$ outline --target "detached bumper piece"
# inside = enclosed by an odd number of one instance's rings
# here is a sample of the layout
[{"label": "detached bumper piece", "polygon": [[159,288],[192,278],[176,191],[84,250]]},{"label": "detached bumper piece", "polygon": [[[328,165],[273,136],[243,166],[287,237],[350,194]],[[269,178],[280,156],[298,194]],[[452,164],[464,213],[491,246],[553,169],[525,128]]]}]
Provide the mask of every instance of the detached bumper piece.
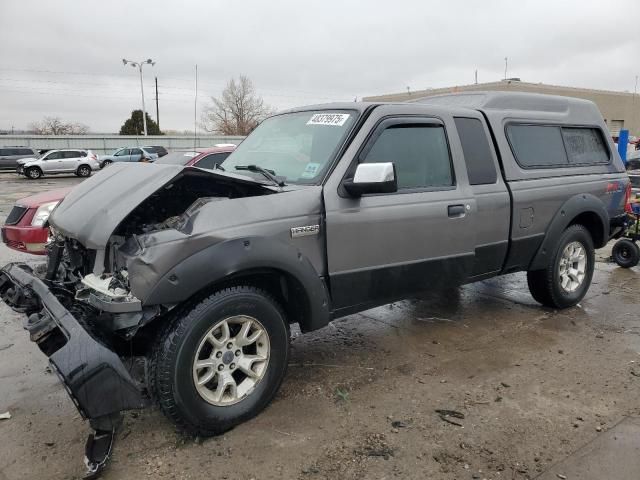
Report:
[{"label": "detached bumper piece", "polygon": [[25,264],[15,263],[0,269],[0,298],[15,311],[25,313],[28,317],[24,324],[31,338],[48,357],[53,369],[58,375],[83,418],[88,419],[95,433],[90,436],[87,444],[85,461],[89,478],[95,478],[103,468],[111,453],[114,435],[121,420],[121,411],[142,408],[147,404],[139,388],[116,353],[92,336],[72,314],[66,309],[48,286]]}]

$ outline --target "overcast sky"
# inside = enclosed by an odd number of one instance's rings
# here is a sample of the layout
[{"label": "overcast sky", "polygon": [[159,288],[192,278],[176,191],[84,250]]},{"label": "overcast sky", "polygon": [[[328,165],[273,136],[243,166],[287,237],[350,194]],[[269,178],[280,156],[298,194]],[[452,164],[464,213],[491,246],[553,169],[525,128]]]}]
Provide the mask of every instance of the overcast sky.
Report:
[{"label": "overcast sky", "polygon": [[141,104],[138,71],[122,65],[122,57],[135,60],[151,58],[158,64],[145,70],[145,97],[149,113],[155,118],[154,76],[158,76],[161,128],[179,130],[194,129],[194,67],[199,65],[198,118],[210,95],[217,96],[230,78],[244,73],[252,79],[258,92],[276,109],[386,93],[473,83],[476,68],[481,82],[500,80],[504,75],[504,56],[509,58],[508,76],[528,81],[580,87],[633,91],[640,68],[640,17],[637,0],[619,0],[615,2],[522,0],[372,1],[232,0],[168,1],[0,0],[0,129],[23,128],[47,115],[84,123],[94,132],[117,132],[125,119]]}]

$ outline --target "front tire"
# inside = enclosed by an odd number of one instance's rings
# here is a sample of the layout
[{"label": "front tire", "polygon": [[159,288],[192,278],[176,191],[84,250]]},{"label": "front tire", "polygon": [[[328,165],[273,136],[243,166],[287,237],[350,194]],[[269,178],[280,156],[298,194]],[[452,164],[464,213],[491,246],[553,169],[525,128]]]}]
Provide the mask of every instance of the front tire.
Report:
[{"label": "front tire", "polygon": [[100,166],[101,170],[102,169],[112,164],[113,162],[110,160],[104,160]]},{"label": "front tire", "polygon": [[289,356],[289,327],[280,305],[264,291],[251,286],[239,286],[221,290],[204,299],[171,322],[160,336],[150,362],[149,382],[163,412],[181,432],[196,436],[210,436],[220,434],[253,417],[265,408],[275,395],[285,375]]},{"label": "front tire", "polygon": [[25,175],[30,179],[35,180],[41,178],[43,174],[42,173],[41,169],[37,167],[30,167],[25,171]]},{"label": "front tire", "polygon": [[620,267],[629,268],[636,266],[640,260],[640,248],[631,240],[624,238],[616,242],[612,250],[612,258]]},{"label": "front tire", "polygon": [[595,265],[595,252],[591,235],[584,226],[575,224],[568,227],[559,238],[556,250],[549,260],[545,269],[526,272],[529,289],[535,300],[544,305],[553,308],[567,308],[575,305],[580,302],[588,290],[592,279]]}]

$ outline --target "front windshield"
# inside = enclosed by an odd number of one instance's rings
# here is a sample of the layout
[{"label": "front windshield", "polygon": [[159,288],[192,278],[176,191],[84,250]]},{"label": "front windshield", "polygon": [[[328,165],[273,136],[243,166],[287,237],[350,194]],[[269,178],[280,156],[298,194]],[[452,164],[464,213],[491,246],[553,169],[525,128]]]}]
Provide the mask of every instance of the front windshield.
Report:
[{"label": "front windshield", "polygon": [[260,173],[244,171],[238,172],[235,167],[253,165],[272,171],[276,176],[285,177],[287,183],[300,183],[311,184],[319,182],[340,145],[355,122],[356,112],[348,110],[344,111],[317,110],[284,114],[266,119],[248,136],[224,162],[224,170],[260,178],[264,178]]},{"label": "front windshield", "polygon": [[191,159],[198,155],[198,152],[188,151],[190,152],[173,152],[166,155],[158,159],[153,163],[157,164],[165,164],[180,165],[184,165]]}]

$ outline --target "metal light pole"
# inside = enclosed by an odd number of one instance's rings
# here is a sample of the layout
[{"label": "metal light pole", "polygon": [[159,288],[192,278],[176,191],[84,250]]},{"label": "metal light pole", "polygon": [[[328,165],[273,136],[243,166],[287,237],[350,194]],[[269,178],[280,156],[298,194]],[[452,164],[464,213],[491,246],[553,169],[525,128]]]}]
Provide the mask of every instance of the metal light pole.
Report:
[{"label": "metal light pole", "polygon": [[143,77],[143,73],[142,69],[143,65],[148,64],[154,67],[155,63],[151,58],[144,61],[138,62],[130,61],[123,58],[122,61],[125,66],[129,63],[133,68],[138,67],[140,75],[142,102],[143,124],[144,132],[144,136],[147,136],[147,132],[146,113],[144,96]]}]

